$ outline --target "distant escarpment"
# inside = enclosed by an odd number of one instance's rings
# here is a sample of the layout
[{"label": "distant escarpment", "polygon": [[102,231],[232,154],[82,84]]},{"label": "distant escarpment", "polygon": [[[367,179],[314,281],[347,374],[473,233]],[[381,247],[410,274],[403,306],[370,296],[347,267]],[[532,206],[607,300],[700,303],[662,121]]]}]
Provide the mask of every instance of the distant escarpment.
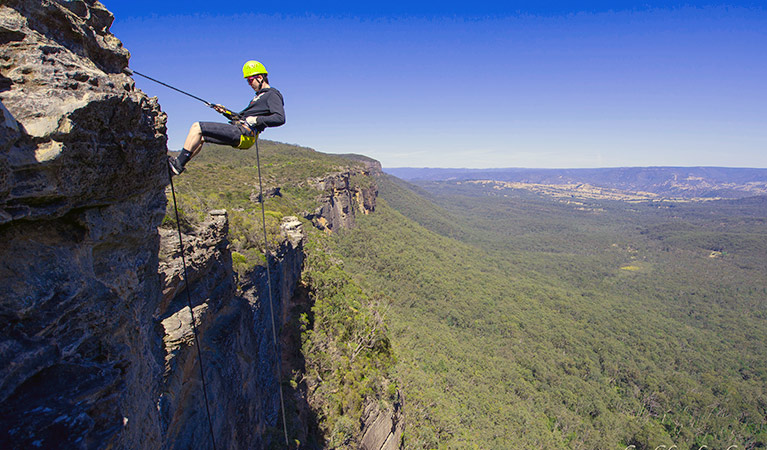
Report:
[{"label": "distant escarpment", "polygon": [[357,213],[366,214],[374,212],[376,199],[378,192],[377,187],[373,180],[372,176],[380,171],[380,165],[358,169],[353,169],[314,179],[307,180],[310,185],[323,193],[319,199],[320,205],[312,214],[306,215],[318,229],[330,231],[345,228],[352,228],[355,223],[355,217]]}]

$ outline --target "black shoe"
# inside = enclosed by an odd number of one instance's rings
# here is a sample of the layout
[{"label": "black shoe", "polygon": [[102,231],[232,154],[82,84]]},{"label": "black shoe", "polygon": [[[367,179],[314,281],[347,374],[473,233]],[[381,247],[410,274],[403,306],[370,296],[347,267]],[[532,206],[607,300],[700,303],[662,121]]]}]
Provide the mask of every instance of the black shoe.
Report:
[{"label": "black shoe", "polygon": [[168,159],[168,163],[170,171],[172,175],[177,175],[181,174],[184,170],[184,166],[178,163],[177,159],[173,156],[169,156]]}]

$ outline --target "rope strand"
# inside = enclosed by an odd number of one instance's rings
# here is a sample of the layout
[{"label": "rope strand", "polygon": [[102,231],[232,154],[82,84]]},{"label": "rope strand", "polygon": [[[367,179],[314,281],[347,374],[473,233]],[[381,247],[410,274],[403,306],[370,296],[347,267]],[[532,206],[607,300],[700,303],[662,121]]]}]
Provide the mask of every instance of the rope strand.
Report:
[{"label": "rope strand", "polygon": [[[277,362],[278,383],[280,398],[280,406],[286,447],[289,447],[289,437],[288,437],[281,369],[281,360],[276,333],[276,323],[274,317],[274,311],[271,276],[267,235],[266,231],[265,210],[258,141],[256,136],[256,150],[262,220],[267,276],[267,281],[273,341]],[[191,298],[187,269],[184,253],[183,242],[172,174],[170,175],[170,182],[174,207],[184,272],[184,279],[186,283],[187,298],[198,356],[204,397],[211,441],[214,449],[216,448],[207,392],[207,386],[204,374],[203,363]]]},{"label": "rope strand", "polygon": [[187,299],[190,312],[195,343],[197,350],[200,370],[200,374],[209,428],[209,432],[213,450],[216,450],[213,428],[207,393],[207,387],[204,373],[203,362],[196,324],[193,309],[191,297],[189,280],[185,260],[183,243],[180,223],[173,181],[173,176],[169,167],[170,185],[171,187],[178,233],[182,262],[184,273],[184,280],[186,284]]},{"label": "rope strand", "polygon": [[258,142],[258,134],[255,139],[257,162],[260,194],[259,196],[261,205],[263,232],[265,251],[267,278],[269,299],[273,339],[275,351],[277,358],[278,384],[279,388],[281,409],[285,442],[286,448],[290,448],[287,430],[284,400],[282,384],[281,365],[281,359],[278,346],[274,314],[273,298],[272,294],[268,244],[266,229],[264,199]]}]

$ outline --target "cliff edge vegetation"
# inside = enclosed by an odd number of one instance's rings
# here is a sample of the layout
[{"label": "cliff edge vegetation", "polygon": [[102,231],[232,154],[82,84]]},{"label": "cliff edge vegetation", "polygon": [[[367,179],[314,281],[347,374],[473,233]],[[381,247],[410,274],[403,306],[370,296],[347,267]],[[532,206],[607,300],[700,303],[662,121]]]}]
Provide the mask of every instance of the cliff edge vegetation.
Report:
[{"label": "cliff edge vegetation", "polygon": [[[402,422],[397,385],[391,372],[395,361],[385,320],[386,302],[375,290],[361,288],[344,269],[344,262],[329,248],[328,237],[336,230],[351,228],[359,218],[375,210],[377,190],[374,174],[380,171],[378,163],[367,158],[323,154],[310,149],[260,139],[259,146],[268,245],[271,252],[284,238],[279,228],[285,215],[297,217],[306,235],[303,250],[306,254],[300,286],[290,304],[284,308],[282,333],[283,373],[290,433],[304,448],[339,448],[392,449],[401,447]],[[229,217],[229,234],[233,264],[241,284],[246,283],[250,273],[265,264],[256,152],[209,145],[188,167],[184,174],[174,179],[182,228],[198,227],[210,210],[226,209]],[[175,214],[170,201],[163,227],[175,226]]]}]

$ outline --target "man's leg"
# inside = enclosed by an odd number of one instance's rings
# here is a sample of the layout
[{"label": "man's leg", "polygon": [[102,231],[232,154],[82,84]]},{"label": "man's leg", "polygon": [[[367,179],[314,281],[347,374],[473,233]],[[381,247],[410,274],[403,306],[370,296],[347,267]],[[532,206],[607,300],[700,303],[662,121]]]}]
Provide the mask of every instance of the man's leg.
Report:
[{"label": "man's leg", "polygon": [[196,156],[200,151],[202,149],[203,141],[202,131],[199,122],[195,122],[190,128],[184,144],[184,149],[189,151],[191,154],[190,158]]},{"label": "man's leg", "polygon": [[197,155],[202,148],[203,142],[202,131],[199,122],[195,122],[190,128],[184,144],[184,146],[177,160],[182,167],[193,157]]},{"label": "man's leg", "polygon": [[183,149],[177,158],[170,157],[169,162],[174,174],[178,175],[183,171],[186,164],[190,159],[200,152],[203,143],[202,132],[199,122],[195,122],[191,127],[186,138]]},{"label": "man's leg", "polygon": [[236,148],[240,141],[241,132],[238,126],[230,124],[211,122],[195,122],[190,128],[189,132],[185,141],[184,148],[178,158],[169,158],[171,168],[176,175],[180,174],[184,169],[185,164],[193,157],[201,151],[204,142],[232,146]]}]

